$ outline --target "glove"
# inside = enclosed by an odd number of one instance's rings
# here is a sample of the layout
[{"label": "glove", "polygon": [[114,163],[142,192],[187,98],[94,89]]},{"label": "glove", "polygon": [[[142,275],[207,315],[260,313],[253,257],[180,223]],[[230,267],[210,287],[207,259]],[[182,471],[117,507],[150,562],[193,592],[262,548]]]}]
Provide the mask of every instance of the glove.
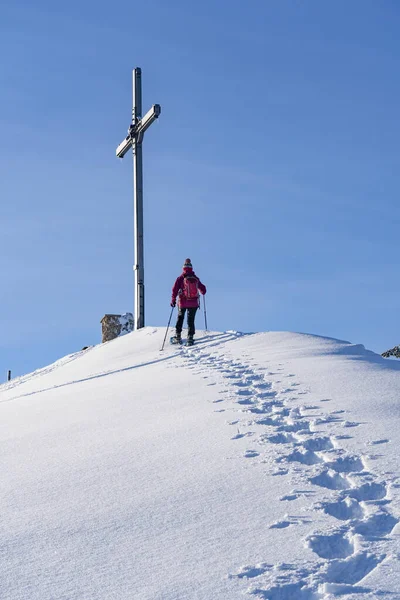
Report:
[{"label": "glove", "polygon": [[176,301],[174,300],[172,301],[171,301],[170,305],[171,307],[175,307],[176,305]]}]

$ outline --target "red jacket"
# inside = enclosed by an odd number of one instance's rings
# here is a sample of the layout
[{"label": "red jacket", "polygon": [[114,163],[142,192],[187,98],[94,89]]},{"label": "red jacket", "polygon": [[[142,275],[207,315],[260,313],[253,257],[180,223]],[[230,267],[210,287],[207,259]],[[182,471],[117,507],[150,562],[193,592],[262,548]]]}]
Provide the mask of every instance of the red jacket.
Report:
[{"label": "red jacket", "polygon": [[187,275],[193,276],[197,279],[198,287],[199,291],[204,295],[206,293],[206,289],[205,285],[201,283],[200,279],[194,273],[193,269],[189,268],[184,268],[182,273],[176,280],[174,285],[172,289],[172,296],[171,300],[174,304],[178,296],[178,306],[181,308],[193,308],[199,306],[199,302],[198,298],[188,298],[184,295],[183,291],[184,285],[184,277]]}]

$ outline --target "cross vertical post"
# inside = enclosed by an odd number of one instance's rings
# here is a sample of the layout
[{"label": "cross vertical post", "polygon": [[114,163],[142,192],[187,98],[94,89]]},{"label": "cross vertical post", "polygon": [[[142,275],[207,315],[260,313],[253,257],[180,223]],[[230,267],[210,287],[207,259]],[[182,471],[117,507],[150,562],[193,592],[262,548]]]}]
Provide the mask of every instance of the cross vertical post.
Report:
[{"label": "cross vertical post", "polygon": [[[135,330],[144,327],[145,319],[144,286],[144,249],[143,226],[143,172],[142,149],[142,140],[137,138],[132,146],[133,152],[134,204],[134,237],[135,259],[134,269],[135,277]],[[137,68],[133,70],[133,100],[132,123],[136,123],[142,118],[142,100],[141,77],[141,69]]]},{"label": "cross vertical post", "polygon": [[135,297],[134,326],[135,330],[142,328],[145,324],[144,266],[143,203],[143,172],[142,149],[143,136],[148,127],[160,116],[161,108],[159,104],[154,105],[142,119],[142,100],[141,69],[136,67],[133,71],[133,97],[132,122],[128,130],[128,134],[124,141],[119,145],[116,151],[116,156],[122,159],[131,148],[133,153],[133,175],[134,197],[134,246],[135,260],[133,269],[135,274]]}]

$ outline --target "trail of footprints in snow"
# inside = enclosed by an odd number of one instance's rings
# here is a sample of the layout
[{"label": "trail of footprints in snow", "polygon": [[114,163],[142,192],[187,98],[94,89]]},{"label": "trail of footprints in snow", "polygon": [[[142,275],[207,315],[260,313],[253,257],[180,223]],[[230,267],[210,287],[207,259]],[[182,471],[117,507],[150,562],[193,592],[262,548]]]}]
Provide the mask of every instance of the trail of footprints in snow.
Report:
[{"label": "trail of footprints in snow", "polygon": [[[244,458],[262,460],[262,445],[273,444],[276,450],[275,466],[272,475],[285,475],[291,472],[307,485],[324,488],[332,497],[313,506],[313,510],[321,510],[338,521],[338,525],[323,533],[315,532],[304,541],[319,559],[308,568],[285,564],[277,565],[262,564],[246,566],[231,577],[255,582],[248,591],[254,595],[271,600],[323,600],[336,595],[373,591],[357,584],[383,561],[386,556],[379,549],[378,541],[390,534],[399,520],[390,513],[387,486],[368,471],[363,457],[349,454],[339,446],[339,440],[350,436],[321,433],[317,428],[324,424],[328,429],[333,426],[354,427],[360,424],[344,420],[341,416],[342,411],[313,416],[312,411],[320,410],[321,406],[290,407],[289,402],[299,398],[302,393],[293,381],[287,389],[276,391],[274,381],[268,381],[275,373],[260,374],[250,367],[236,360],[231,360],[201,349],[189,349],[182,354],[190,368],[198,367],[199,372],[206,372],[211,368],[219,372],[227,382],[232,393],[214,401],[218,403],[231,399],[238,405],[237,410],[250,418],[246,422],[235,420],[230,423],[238,428],[232,440],[248,438],[253,440],[252,447],[245,451]],[[312,521],[312,518],[286,515],[283,519],[269,526],[272,530]],[[301,496],[311,498],[317,491],[312,489],[297,489],[282,497],[281,501],[290,502]],[[242,431],[238,425],[246,427],[263,427],[259,435],[254,431]],[[383,444],[389,440],[377,440]]]}]

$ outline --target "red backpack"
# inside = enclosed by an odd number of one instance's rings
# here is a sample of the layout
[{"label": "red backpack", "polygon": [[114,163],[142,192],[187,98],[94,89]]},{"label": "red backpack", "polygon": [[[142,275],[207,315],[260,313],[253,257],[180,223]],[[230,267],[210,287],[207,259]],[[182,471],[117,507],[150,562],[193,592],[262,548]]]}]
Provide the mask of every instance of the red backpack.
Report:
[{"label": "red backpack", "polygon": [[193,299],[197,298],[199,294],[198,289],[198,281],[197,277],[190,275],[186,275],[185,277],[184,275],[183,290],[183,295],[188,299]]}]

